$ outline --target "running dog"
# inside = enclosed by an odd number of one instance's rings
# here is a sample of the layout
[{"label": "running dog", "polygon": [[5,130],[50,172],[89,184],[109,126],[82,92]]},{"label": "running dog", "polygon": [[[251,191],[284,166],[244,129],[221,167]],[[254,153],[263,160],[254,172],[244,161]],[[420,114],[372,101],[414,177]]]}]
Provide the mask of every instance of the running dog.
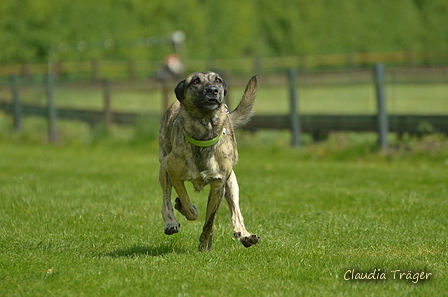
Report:
[{"label": "running dog", "polygon": [[247,232],[239,205],[239,189],[233,166],[237,163],[238,155],[234,128],[242,126],[248,122],[253,113],[257,84],[257,79],[254,75],[248,83],[241,101],[234,111],[229,113],[224,101],[227,91],[226,82],[217,74],[213,72],[196,72],[191,74],[185,79],[179,82],[175,90],[177,100],[166,111],[162,119],[158,139],[160,152],[159,156],[160,166],[159,179],[163,192],[163,200],[162,215],[165,222],[164,232],[169,236],[179,231],[180,225],[175,217],[171,200],[171,193],[173,186],[178,196],[175,200],[175,208],[189,220],[195,220],[199,217],[197,207],[192,203],[186,190],[184,182],[191,181],[196,191],[201,191],[206,185],[210,185],[210,191],[208,199],[205,222],[200,238],[199,251],[211,250],[215,217],[224,196],[230,208],[234,230],[234,236],[246,247],[259,243],[259,236]]}]

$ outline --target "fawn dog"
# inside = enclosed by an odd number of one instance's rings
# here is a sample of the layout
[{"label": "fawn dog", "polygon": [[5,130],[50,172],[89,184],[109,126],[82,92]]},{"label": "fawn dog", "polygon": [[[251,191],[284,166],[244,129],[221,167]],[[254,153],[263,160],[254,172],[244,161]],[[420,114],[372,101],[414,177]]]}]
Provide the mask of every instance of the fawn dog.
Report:
[{"label": "fawn dog", "polygon": [[247,123],[253,113],[257,84],[257,79],[254,75],[248,83],[240,103],[230,114],[224,102],[224,98],[227,93],[226,82],[217,74],[213,72],[196,72],[191,74],[184,80],[180,81],[175,89],[177,100],[166,111],[162,119],[158,138],[160,151],[159,155],[160,167],[159,179],[163,192],[163,202],[162,215],[165,222],[164,233],[170,235],[179,232],[180,225],[175,217],[171,200],[171,193],[173,186],[178,196],[175,201],[175,208],[189,220],[195,220],[199,217],[197,207],[192,203],[186,190],[184,182],[188,181],[192,182],[196,191],[201,191],[206,185],[210,185],[205,222],[200,238],[199,251],[211,250],[215,217],[223,198],[227,200],[231,213],[234,230],[234,236],[246,247],[259,243],[259,236],[247,232],[239,205],[239,188],[233,168],[237,161],[238,157],[237,147],[234,129]]}]

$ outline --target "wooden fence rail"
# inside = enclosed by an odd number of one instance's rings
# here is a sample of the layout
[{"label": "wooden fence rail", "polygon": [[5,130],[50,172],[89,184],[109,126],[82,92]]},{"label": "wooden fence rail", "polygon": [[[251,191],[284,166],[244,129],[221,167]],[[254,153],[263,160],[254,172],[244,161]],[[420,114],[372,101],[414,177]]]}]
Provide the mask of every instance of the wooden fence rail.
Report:
[{"label": "wooden fence rail", "polygon": [[[301,131],[315,135],[329,133],[333,131],[369,131],[374,132],[378,131],[378,117],[375,115],[319,115],[305,114],[300,116],[301,124]],[[448,133],[448,116],[440,115],[436,116],[424,115],[388,115],[390,133],[391,132],[416,134],[427,132],[426,127],[432,127],[435,131]],[[291,130],[292,123],[290,115],[254,115],[251,120],[243,129],[256,130],[264,129],[273,130],[286,129]],[[104,111],[96,111],[83,109],[63,108],[57,108],[56,111],[58,119],[73,120],[82,121],[94,126],[105,122],[105,115]],[[148,114],[121,112],[111,112],[111,122],[118,124],[125,124],[134,125],[140,119],[145,117],[160,118],[162,115],[154,113]],[[31,115],[44,117],[48,117],[48,107],[22,104],[21,111],[23,115]],[[14,114],[14,103],[8,102],[0,101],[0,109],[10,114]]]},{"label": "wooden fence rail", "polygon": [[[267,73],[273,71],[283,71],[291,67],[302,69],[331,68],[356,68],[361,65],[369,66],[381,61],[391,65],[420,65],[448,63],[448,54],[446,50],[437,51],[405,51],[383,52],[369,52],[324,54],[278,57],[250,58],[206,60],[189,60],[185,61],[186,70],[193,72],[199,69],[225,69],[230,72],[237,73]],[[78,74],[83,74],[94,79],[100,79],[113,77],[134,79],[136,77],[146,77],[153,74],[163,66],[162,61],[106,60],[99,60],[95,59],[90,61],[53,61],[51,73],[59,75]],[[20,65],[0,65],[0,77],[7,77],[13,75],[20,75],[26,79],[35,75],[45,75],[50,71],[49,63],[41,63],[35,64],[25,63]]]},{"label": "wooden fence rail", "polygon": [[[55,108],[58,119],[81,121],[87,123],[93,127],[99,124],[106,123],[106,113],[103,111],[97,111],[84,109],[66,108]],[[109,121],[118,124],[123,124],[134,125],[141,117],[161,117],[160,114],[147,114],[123,112],[111,112]],[[29,115],[43,117],[48,117],[49,113],[49,106],[38,106],[26,104],[21,104],[21,111],[22,115]],[[0,101],[0,110],[3,110],[7,113],[14,114],[15,110],[14,104],[9,102]]]},{"label": "wooden fence rail", "polygon": [[[377,95],[377,115],[355,115],[351,114],[341,115],[324,115],[302,114],[297,110],[299,105],[299,91],[297,85],[297,72],[293,70],[288,71],[288,77],[290,93],[290,114],[280,115],[255,115],[245,128],[250,130],[269,129],[289,129],[292,134],[292,145],[296,146],[300,145],[300,136],[302,132],[309,133],[317,137],[333,131],[374,131],[379,133],[379,141],[382,148],[387,148],[387,132],[408,133],[442,132],[448,134],[448,115],[404,115],[386,114],[386,101],[384,89],[384,67],[381,63],[374,66]],[[12,78],[12,100],[0,101],[0,110],[13,115],[14,125],[16,130],[22,129],[22,115],[31,115],[44,117],[48,119],[50,141],[55,141],[56,130],[55,125],[56,119],[62,119],[82,121],[94,126],[103,123],[106,127],[111,123],[135,125],[138,120],[145,117],[158,118],[162,116],[156,113],[148,114],[111,111],[111,105],[110,82],[105,81],[103,85],[104,91],[104,110],[95,110],[67,108],[56,108],[53,92],[54,83],[50,76],[47,83],[47,90],[48,104],[44,106],[21,104],[17,78]]]},{"label": "wooden fence rail", "polygon": [[[374,115],[319,115],[305,114],[300,116],[301,124],[301,131],[315,135],[323,134],[327,134],[334,131],[378,132],[378,116]],[[437,116],[427,115],[393,115],[388,115],[389,127],[389,132],[417,134],[434,131],[448,133],[448,116],[442,115]],[[244,128],[252,130],[265,129],[291,129],[292,122],[289,115],[255,115],[251,120]],[[428,127],[431,127],[430,131],[428,131]]]}]

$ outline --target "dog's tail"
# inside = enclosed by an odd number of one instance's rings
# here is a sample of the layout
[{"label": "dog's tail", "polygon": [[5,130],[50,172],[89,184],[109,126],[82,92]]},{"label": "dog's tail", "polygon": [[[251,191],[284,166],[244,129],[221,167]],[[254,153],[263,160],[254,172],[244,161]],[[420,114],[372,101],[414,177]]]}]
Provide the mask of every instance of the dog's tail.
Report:
[{"label": "dog's tail", "polygon": [[234,127],[236,128],[245,125],[250,119],[253,114],[253,108],[255,104],[256,93],[257,83],[257,77],[255,74],[250,80],[247,85],[241,101],[238,105],[229,115]]}]

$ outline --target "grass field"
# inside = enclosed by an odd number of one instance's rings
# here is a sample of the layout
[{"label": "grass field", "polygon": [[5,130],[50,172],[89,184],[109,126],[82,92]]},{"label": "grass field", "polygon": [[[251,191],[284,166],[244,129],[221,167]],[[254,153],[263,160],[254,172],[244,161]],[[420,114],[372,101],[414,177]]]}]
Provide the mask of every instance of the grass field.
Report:
[{"label": "grass field", "polygon": [[[182,226],[180,234],[164,236],[161,214],[161,193],[158,183],[157,149],[149,145],[110,144],[106,142],[93,145],[64,145],[54,146],[0,137],[0,296],[329,296],[443,296],[448,289],[448,213],[447,150],[431,157],[431,153],[411,156],[388,156],[376,153],[356,157],[352,147],[340,152],[330,139],[326,146],[296,150],[280,147],[241,146],[240,161],[235,170],[240,182],[241,206],[248,230],[261,236],[261,244],[247,249],[233,239],[228,206],[223,204],[218,215],[213,250],[207,254],[196,251],[204,217],[206,193],[192,194],[192,199],[200,211],[199,221],[190,222],[177,215]],[[384,272],[386,280],[351,280],[351,272],[358,273]],[[411,278],[420,272],[428,273],[428,280],[405,279],[409,270]]]}]

